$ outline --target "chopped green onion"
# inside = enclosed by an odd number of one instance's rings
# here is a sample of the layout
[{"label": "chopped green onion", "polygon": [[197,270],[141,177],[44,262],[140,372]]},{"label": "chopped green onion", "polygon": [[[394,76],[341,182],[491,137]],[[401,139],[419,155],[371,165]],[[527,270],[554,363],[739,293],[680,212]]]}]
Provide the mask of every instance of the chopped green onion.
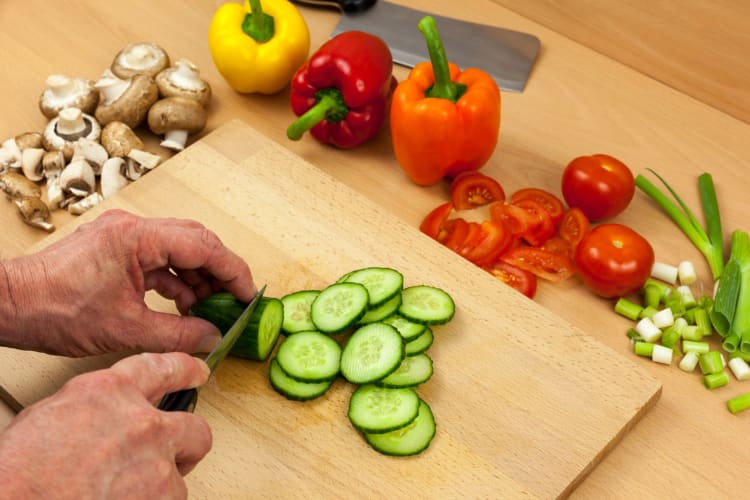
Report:
[{"label": "chopped green onion", "polygon": [[692,351],[688,351],[682,359],[679,364],[679,368],[684,371],[689,372],[694,371],[699,361],[699,356],[696,352]]},{"label": "chopped green onion", "polygon": [[691,285],[697,281],[697,275],[694,266],[691,262],[686,260],[679,263],[677,267],[678,267],[678,280],[681,285]]},{"label": "chopped green onion", "polygon": [[656,327],[662,329],[674,325],[674,317],[671,309],[666,308],[661,310],[654,314],[651,318],[652,321]]},{"label": "chopped green onion", "polygon": [[717,351],[709,351],[709,352],[701,354],[699,358],[699,365],[703,374],[705,375],[717,373],[723,370],[723,364],[721,354]]},{"label": "chopped green onion", "polygon": [[672,326],[663,331],[661,339],[661,344],[667,347],[676,351],[679,351],[679,341],[681,338],[680,330]]},{"label": "chopped green onion", "polygon": [[660,291],[659,302],[668,294],[671,289],[669,286],[662,282],[652,278],[648,278],[645,282],[641,289],[641,293],[645,293],[647,287],[654,287],[655,289]]},{"label": "chopped green onion", "polygon": [[709,389],[713,389],[729,384],[729,377],[725,371],[721,371],[721,372],[704,375],[703,380],[704,386]]},{"label": "chopped green onion", "polygon": [[704,336],[702,332],[698,328],[696,325],[687,325],[681,330],[681,334],[682,338],[688,341],[700,341]]},{"label": "chopped green onion", "polygon": [[634,328],[631,328],[627,330],[626,335],[630,340],[635,341],[641,341],[643,340],[641,336]]},{"label": "chopped green onion", "polygon": [[727,407],[730,412],[734,414],[747,409],[750,408],[750,393],[746,393],[731,399],[727,401]]},{"label": "chopped green onion", "polygon": [[685,352],[694,352],[697,354],[702,354],[710,351],[710,346],[708,342],[696,341],[687,340],[683,340],[682,347]]},{"label": "chopped green onion", "polygon": [[732,332],[724,338],[722,342],[722,346],[724,350],[730,353],[734,353],[737,349],[739,345],[741,340],[739,336],[734,332]]},{"label": "chopped green onion", "polygon": [[624,297],[620,297],[617,301],[615,305],[615,312],[625,317],[634,321],[638,319],[643,307],[636,303]]},{"label": "chopped green onion", "polygon": [[735,358],[731,358],[728,364],[730,369],[734,375],[736,379],[741,381],[750,379],[750,365],[744,360],[740,358],[736,357]]},{"label": "chopped green onion", "polygon": [[655,344],[653,347],[651,357],[652,361],[659,363],[664,364],[670,365],[672,361],[673,350],[669,348],[662,345]]},{"label": "chopped green onion", "polygon": [[678,268],[674,266],[665,263],[659,262],[654,262],[651,273],[651,277],[665,282],[673,285],[677,283],[678,272]]},{"label": "chopped green onion", "polygon": [[662,333],[660,329],[654,325],[650,318],[646,317],[640,320],[635,326],[635,330],[640,334],[644,341],[649,342],[654,342],[658,341]]},{"label": "chopped green onion", "polygon": [[636,355],[641,356],[647,357],[651,357],[654,349],[655,344],[648,342],[640,341],[636,341],[634,345],[634,351]]},{"label": "chopped green onion", "polygon": [[658,308],[651,306],[647,306],[642,309],[639,315],[639,318],[643,319],[644,318],[652,318],[654,314],[658,312]]},{"label": "chopped green onion", "polygon": [[734,358],[739,358],[749,363],[750,363],[750,354],[746,353],[743,353],[739,350],[728,354],[732,360]]},{"label": "chopped green onion", "polygon": [[676,291],[679,296],[682,303],[686,309],[691,308],[697,306],[697,302],[689,286],[685,285],[681,285],[676,288]]},{"label": "chopped green onion", "polygon": [[708,336],[712,334],[712,329],[708,313],[705,309],[696,307],[697,308],[693,308],[694,312],[694,322],[698,329],[702,332],[703,336]]},{"label": "chopped green onion", "polygon": [[675,320],[674,325],[671,327],[681,331],[685,326],[689,326],[686,320],[682,317],[677,317]]},{"label": "chopped green onion", "polygon": [[656,308],[660,305],[662,300],[665,296],[663,291],[660,287],[653,284],[647,284],[642,288],[644,300],[643,302],[646,307]]}]

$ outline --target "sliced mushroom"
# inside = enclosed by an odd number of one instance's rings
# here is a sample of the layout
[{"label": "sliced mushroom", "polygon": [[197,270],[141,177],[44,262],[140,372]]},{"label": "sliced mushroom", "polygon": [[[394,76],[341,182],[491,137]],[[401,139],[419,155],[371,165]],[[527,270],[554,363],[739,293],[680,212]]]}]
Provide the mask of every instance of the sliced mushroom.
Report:
[{"label": "sliced mushroom", "polygon": [[78,197],[86,196],[95,191],[96,185],[96,180],[94,171],[90,163],[82,157],[76,157],[68,164],[62,172],[59,179],[60,185],[64,192],[68,192],[73,194]]},{"label": "sliced mushroom", "polygon": [[78,139],[85,138],[96,141],[100,138],[101,127],[95,118],[89,115],[82,113],[80,109],[76,108],[66,108],[61,110],[57,117],[51,120],[46,127],[43,136],[43,144],[45,149],[49,151],[54,150],[61,150],[67,162],[72,158],[73,152],[73,145]]},{"label": "sliced mushroom", "polygon": [[18,209],[23,221],[27,224],[34,227],[43,229],[48,232],[53,232],[55,229],[54,225],[49,222],[50,216],[50,211],[48,207],[41,198],[34,196],[25,196],[14,199],[14,202]]},{"label": "sliced mushroom", "polygon": [[46,150],[42,148],[28,148],[23,150],[22,157],[22,172],[27,178],[33,181],[41,181],[44,177],[44,173],[42,164],[42,160]]},{"label": "sliced mushroom", "polygon": [[180,96],[198,101],[203,107],[207,107],[210,101],[212,93],[210,85],[206,81],[201,78],[197,66],[187,59],[178,59],[172,67],[162,70],[155,78],[161,97],[167,97]]},{"label": "sliced mushroom", "polygon": [[8,168],[17,170],[21,168],[22,162],[22,152],[14,138],[8,138],[0,146],[0,152],[2,152],[2,157],[0,159]]},{"label": "sliced mushroom", "polygon": [[162,70],[169,66],[169,57],[165,50],[159,45],[152,43],[141,42],[128,45],[119,52],[115,57],[112,63],[111,68],[112,73],[124,79],[130,78],[138,74],[144,74],[153,77]]},{"label": "sliced mushroom", "polygon": [[162,160],[159,155],[136,149],[132,149],[128,154],[126,171],[125,174],[127,178],[133,181],[139,178],[148,171],[156,167]]},{"label": "sliced mushroom", "polygon": [[113,157],[106,161],[102,169],[100,181],[101,192],[104,199],[108,198],[127,185],[129,182],[124,174],[126,167],[126,161],[120,157]]},{"label": "sliced mushroom", "polygon": [[64,200],[64,193],[60,183],[60,176],[58,175],[52,178],[48,178],[46,182],[47,194],[47,204],[50,209],[60,208]]},{"label": "sliced mushroom", "polygon": [[136,128],[144,119],[149,109],[158,100],[158,87],[150,76],[143,74],[136,75],[131,78],[124,80],[110,73],[106,73],[96,84],[101,93],[102,98],[95,112],[96,119],[104,126],[114,121],[119,121],[124,123],[132,129]]},{"label": "sliced mushroom", "polygon": [[92,81],[88,79],[80,77],[73,78],[63,75],[55,74],[48,77],[46,81],[47,86],[39,98],[39,107],[42,113],[48,118],[52,119],[63,109],[69,107],[75,107],[81,109],[83,113],[89,114],[93,114],[99,100],[99,94]]},{"label": "sliced mushroom", "polygon": [[6,172],[0,176],[0,187],[10,198],[33,197],[41,197],[41,189],[38,185],[21,174],[13,172]]},{"label": "sliced mushroom", "polygon": [[161,143],[161,146],[178,151],[184,149],[189,134],[196,133],[204,128],[207,120],[207,114],[205,110],[197,101],[181,97],[168,97],[155,103],[148,112],[148,125],[153,133],[166,135]]},{"label": "sliced mushroom", "polygon": [[48,180],[54,177],[58,177],[64,168],[66,163],[62,151],[56,150],[45,152],[42,161],[42,166],[44,173],[44,175]]},{"label": "sliced mushroom", "polygon": [[83,213],[102,202],[104,198],[97,192],[93,192],[85,197],[67,205],[67,209],[70,213],[75,215],[79,215]]},{"label": "sliced mushroom", "polygon": [[103,128],[100,141],[110,157],[118,157],[122,158],[127,157],[128,153],[133,149],[143,149],[144,145],[141,140],[128,125],[119,121],[114,121],[109,123]]},{"label": "sliced mushroom", "polygon": [[73,144],[74,150],[72,161],[78,158],[82,158],[90,164],[96,175],[100,174],[103,165],[109,157],[109,156],[106,150],[99,142],[84,138],[81,138]]}]

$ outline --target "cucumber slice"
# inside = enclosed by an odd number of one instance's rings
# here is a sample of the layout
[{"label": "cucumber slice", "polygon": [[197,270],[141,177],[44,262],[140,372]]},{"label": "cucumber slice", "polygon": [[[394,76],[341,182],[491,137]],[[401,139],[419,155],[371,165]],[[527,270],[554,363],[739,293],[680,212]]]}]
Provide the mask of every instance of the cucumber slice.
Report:
[{"label": "cucumber slice", "polygon": [[416,338],[422,334],[427,327],[423,324],[410,321],[404,317],[398,314],[395,314],[383,320],[382,323],[384,323],[394,327],[399,332],[406,342]]},{"label": "cucumber slice", "polygon": [[402,292],[402,303],[399,309],[399,314],[411,321],[428,325],[436,325],[446,323],[452,319],[455,313],[455,305],[453,300],[450,295],[441,289],[426,285],[418,285],[405,288]]},{"label": "cucumber slice", "polygon": [[363,317],[367,310],[369,301],[369,296],[366,288],[358,283],[343,282],[333,284],[322,290],[311,304],[311,319],[317,330],[330,334],[336,334],[347,330],[353,326]]},{"label": "cucumber slice", "polygon": [[310,318],[311,305],[314,300],[319,294],[320,290],[304,290],[292,293],[281,298],[284,308],[284,316],[282,326],[282,331],[288,334],[304,331],[309,331],[317,329]]},{"label": "cucumber slice", "polygon": [[375,383],[383,387],[395,388],[406,387],[414,387],[427,381],[433,375],[433,366],[432,359],[425,354],[419,354],[417,355],[405,357],[397,369],[386,377]]},{"label": "cucumber slice", "polygon": [[348,416],[354,427],[365,433],[384,433],[405,427],[417,417],[419,409],[419,398],[415,390],[411,388],[392,389],[379,387],[371,384],[359,386],[352,394],[349,405]]},{"label": "cucumber slice", "polygon": [[428,448],[436,432],[436,426],[433,414],[428,404],[420,400],[418,415],[411,423],[404,427],[387,433],[365,433],[365,439],[375,450],[385,455],[400,456],[416,455]]},{"label": "cucumber slice", "polygon": [[396,370],[405,356],[404,342],[400,334],[391,326],[381,323],[373,323],[361,327],[350,336],[343,350],[341,357],[341,373],[346,380],[355,384],[365,384],[381,379]]},{"label": "cucumber slice", "polygon": [[281,369],[291,378],[303,382],[320,382],[332,380],[338,373],[340,368],[341,348],[337,342],[327,335],[316,331],[297,332],[288,337],[280,344],[276,358]]},{"label": "cucumber slice", "polygon": [[364,316],[360,319],[359,324],[367,324],[380,321],[394,314],[398,309],[401,303],[402,298],[400,292],[394,296],[394,297],[383,304],[373,309],[368,310]]},{"label": "cucumber slice", "polygon": [[345,277],[344,282],[356,283],[360,283],[367,289],[369,297],[369,308],[373,309],[387,302],[400,293],[403,287],[403,275],[395,269],[382,267],[368,267],[351,272]]},{"label": "cucumber slice", "polygon": [[270,362],[269,373],[269,377],[272,388],[288,399],[296,401],[307,401],[318,397],[325,393],[331,386],[335,379],[321,382],[301,382],[290,377],[281,369],[275,356]]},{"label": "cucumber slice", "polygon": [[414,339],[406,343],[405,350],[406,356],[411,356],[425,352],[432,344],[434,340],[434,336],[432,331],[428,326],[423,333]]}]

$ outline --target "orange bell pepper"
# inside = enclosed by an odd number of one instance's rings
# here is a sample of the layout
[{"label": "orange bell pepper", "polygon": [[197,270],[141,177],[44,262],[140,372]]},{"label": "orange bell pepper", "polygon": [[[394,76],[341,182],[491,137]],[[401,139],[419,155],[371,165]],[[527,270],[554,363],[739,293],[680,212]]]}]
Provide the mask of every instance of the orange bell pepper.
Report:
[{"label": "orange bell pepper", "polygon": [[462,72],[458,66],[448,62],[433,17],[427,16],[420,21],[419,28],[423,33],[427,42],[431,61],[417,64],[406,79],[399,84],[393,94],[390,116],[391,135],[395,156],[405,173],[418,185],[433,185],[446,176],[453,177],[462,171],[479,169],[488,161],[494,152],[499,137],[501,102],[500,90],[491,76],[480,69],[470,68]]}]

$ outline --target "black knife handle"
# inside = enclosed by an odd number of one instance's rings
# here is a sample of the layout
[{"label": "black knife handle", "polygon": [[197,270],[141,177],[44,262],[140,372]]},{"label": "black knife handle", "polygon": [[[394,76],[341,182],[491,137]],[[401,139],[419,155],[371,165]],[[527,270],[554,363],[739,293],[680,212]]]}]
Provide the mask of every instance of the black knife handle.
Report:
[{"label": "black knife handle", "polygon": [[157,408],[164,411],[180,411],[193,412],[197,401],[197,389],[193,388],[194,389],[186,389],[166,394],[162,399]]},{"label": "black knife handle", "polygon": [[342,11],[342,12],[349,13],[361,12],[373,6],[377,0],[290,0],[294,3],[322,7],[335,7]]}]

